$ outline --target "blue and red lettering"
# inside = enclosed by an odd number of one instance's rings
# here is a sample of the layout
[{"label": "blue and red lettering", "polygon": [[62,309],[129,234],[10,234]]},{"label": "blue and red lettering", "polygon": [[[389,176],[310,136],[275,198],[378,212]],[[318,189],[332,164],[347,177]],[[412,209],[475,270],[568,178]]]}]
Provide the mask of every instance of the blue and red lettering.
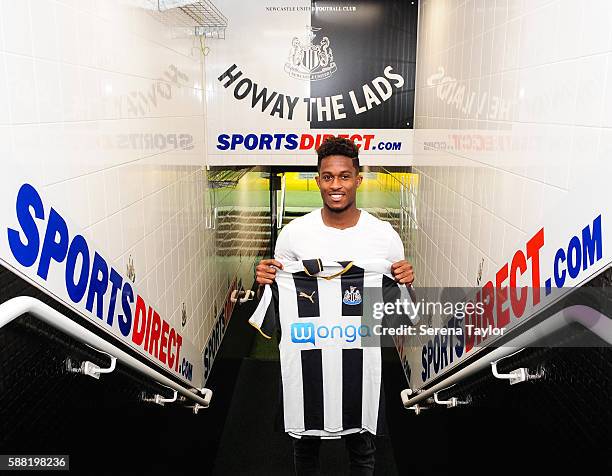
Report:
[{"label": "blue and red lettering", "polygon": [[[57,265],[62,265],[66,294],[73,303],[80,303],[86,297],[85,308],[91,316],[96,316],[110,328],[116,327],[124,338],[129,338],[131,333],[131,342],[146,351],[165,367],[178,373],[190,381],[193,377],[193,364],[186,358],[181,356],[182,336],[147,303],[142,296],[135,294],[131,284],[124,280],[120,273],[110,266],[102,255],[91,249],[83,235],[77,234],[71,238],[68,224],[57,210],[50,208],[42,243],[38,227],[45,224],[45,207],[37,190],[31,184],[23,184],[18,192],[16,202],[16,214],[20,229],[7,228],[8,243],[15,259],[22,267],[29,268],[37,264],[36,274],[46,282],[50,273],[58,273]],[[121,289],[120,308],[117,304],[118,293]],[[105,316],[105,299],[109,299]],[[80,268],[77,272],[77,265],[80,261]]]}]

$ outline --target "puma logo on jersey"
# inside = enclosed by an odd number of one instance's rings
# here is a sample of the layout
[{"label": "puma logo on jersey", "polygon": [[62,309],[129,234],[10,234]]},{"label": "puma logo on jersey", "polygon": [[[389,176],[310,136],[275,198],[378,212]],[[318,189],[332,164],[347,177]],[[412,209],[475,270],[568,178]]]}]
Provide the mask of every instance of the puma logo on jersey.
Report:
[{"label": "puma logo on jersey", "polygon": [[313,297],[316,292],[317,291],[314,291],[309,295],[302,291],[299,292],[299,297],[302,297],[307,299],[311,301],[310,302],[314,304],[314,299]]}]

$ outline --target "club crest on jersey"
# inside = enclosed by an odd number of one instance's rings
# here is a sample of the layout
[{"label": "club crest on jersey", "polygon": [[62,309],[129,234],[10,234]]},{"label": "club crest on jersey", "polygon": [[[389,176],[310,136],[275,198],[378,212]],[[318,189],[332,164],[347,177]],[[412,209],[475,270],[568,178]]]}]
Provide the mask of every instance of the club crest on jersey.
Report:
[{"label": "club crest on jersey", "polygon": [[360,292],[356,287],[350,285],[350,289],[345,290],[343,297],[343,303],[349,305],[357,305],[361,304],[362,300]]},{"label": "club crest on jersey", "polygon": [[315,32],[322,28],[308,27],[308,38],[306,43],[302,43],[298,37],[292,38],[292,44],[287,63],[285,63],[285,71],[293,78],[304,80],[313,81],[325,79],[331,76],[337,69],[328,37],[323,37],[319,44],[314,44],[313,41],[316,36]]}]

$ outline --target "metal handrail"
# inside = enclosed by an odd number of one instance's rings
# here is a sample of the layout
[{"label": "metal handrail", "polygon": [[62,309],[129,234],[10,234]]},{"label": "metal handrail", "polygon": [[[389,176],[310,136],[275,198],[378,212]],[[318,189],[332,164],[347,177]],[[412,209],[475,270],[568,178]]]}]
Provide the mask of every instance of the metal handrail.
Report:
[{"label": "metal handrail", "polygon": [[212,391],[206,388],[198,389],[194,388],[190,389],[186,388],[140,361],[124,351],[87,329],[81,326],[50,306],[35,298],[27,296],[18,296],[0,304],[0,328],[25,314],[29,314],[39,319],[79,341],[108,354],[122,363],[161,384],[171,388],[195,403],[194,412],[201,408],[207,408],[212,398]]},{"label": "metal handrail", "polygon": [[[612,319],[604,314],[586,305],[573,305],[556,313],[526,332],[509,341],[507,345],[496,349],[428,389],[414,391],[410,389],[403,390],[400,394],[404,407],[409,408],[427,399],[437,392],[457,383],[466,378],[485,368],[490,368],[492,363],[533,344],[540,339],[574,322],[582,325],[608,343],[612,345]],[[415,392],[416,395],[409,399]]]}]

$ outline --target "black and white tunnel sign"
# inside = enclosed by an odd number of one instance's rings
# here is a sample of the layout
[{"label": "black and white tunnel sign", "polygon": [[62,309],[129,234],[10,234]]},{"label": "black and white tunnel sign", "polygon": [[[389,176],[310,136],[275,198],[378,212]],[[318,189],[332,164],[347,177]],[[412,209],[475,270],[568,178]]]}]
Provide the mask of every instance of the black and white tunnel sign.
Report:
[{"label": "black and white tunnel sign", "polygon": [[209,155],[221,155],[258,154],[272,156],[303,154],[314,158],[313,150],[324,138],[325,134],[348,134],[364,152],[373,151],[399,155],[410,155],[414,114],[414,99],[418,2],[405,2],[388,0],[348,2],[316,2],[294,1],[275,6],[260,3],[229,0],[226,6],[230,20],[229,34],[207,58],[207,106],[209,115],[219,119],[209,126]]}]

